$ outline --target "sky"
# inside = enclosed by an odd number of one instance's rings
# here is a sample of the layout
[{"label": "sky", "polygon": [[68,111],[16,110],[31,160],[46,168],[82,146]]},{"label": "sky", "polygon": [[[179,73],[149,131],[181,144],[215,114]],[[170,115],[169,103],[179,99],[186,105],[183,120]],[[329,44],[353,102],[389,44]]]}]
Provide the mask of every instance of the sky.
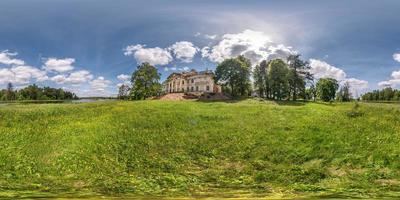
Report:
[{"label": "sky", "polygon": [[12,82],[17,89],[32,84],[62,88],[74,92],[79,96],[116,96],[119,84],[128,83],[132,73],[141,62],[148,62],[156,66],[161,75],[161,82],[171,73],[194,69],[198,70],[215,69],[216,65],[224,59],[241,55],[248,57],[254,66],[263,59],[284,58],[291,54],[301,54],[303,59],[308,61],[316,78],[330,77],[338,80],[342,83],[349,82],[355,95],[372,90],[390,86],[396,88],[400,88],[400,7],[400,1],[396,0],[367,1],[363,0],[318,0],[278,1],[192,0],[146,1],[114,0],[0,0],[0,88],[4,88],[8,82]]}]

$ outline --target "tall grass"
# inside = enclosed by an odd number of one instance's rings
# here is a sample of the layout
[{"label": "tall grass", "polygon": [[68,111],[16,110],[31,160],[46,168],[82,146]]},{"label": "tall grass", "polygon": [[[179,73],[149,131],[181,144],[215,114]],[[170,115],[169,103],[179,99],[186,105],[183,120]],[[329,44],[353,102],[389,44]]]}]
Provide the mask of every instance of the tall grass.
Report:
[{"label": "tall grass", "polygon": [[356,106],[352,103],[332,104],[306,103],[289,104],[264,101],[247,100],[238,102],[152,101],[126,102],[102,102],[79,104],[11,105],[0,107],[0,195],[26,193],[91,193],[113,195],[119,194],[180,196],[210,194],[220,194],[226,191],[242,191],[267,194],[280,193],[288,194],[302,192],[355,194],[377,196],[400,191],[400,106],[393,104],[371,104],[361,103]]}]

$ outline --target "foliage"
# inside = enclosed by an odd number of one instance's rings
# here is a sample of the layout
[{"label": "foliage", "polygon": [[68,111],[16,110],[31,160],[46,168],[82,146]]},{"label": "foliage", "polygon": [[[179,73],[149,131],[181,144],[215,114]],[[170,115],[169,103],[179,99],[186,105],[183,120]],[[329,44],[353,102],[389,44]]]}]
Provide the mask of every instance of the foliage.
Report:
[{"label": "foliage", "polygon": [[306,86],[307,82],[313,81],[313,77],[309,71],[310,67],[308,63],[300,59],[300,55],[290,55],[287,59],[287,63],[280,59],[277,59],[268,61],[264,60],[258,65],[254,69],[253,73],[254,83],[254,87],[257,91],[258,96],[263,97],[270,99],[278,99],[280,100],[285,99],[289,100],[291,99],[295,101],[300,97],[303,99],[306,99]]},{"label": "foliage", "polygon": [[400,90],[393,89],[389,87],[381,90],[375,90],[371,92],[368,92],[362,95],[362,100],[367,101],[400,101]]},{"label": "foliage", "polygon": [[[247,100],[234,103],[218,102],[205,103],[190,101],[181,102],[148,100],[135,102],[115,101],[77,104],[45,105],[10,105],[0,107],[1,120],[0,125],[0,196],[5,193],[26,198],[59,193],[70,195],[85,193],[122,196],[126,194],[164,196],[212,196],[224,194],[249,193],[257,196],[278,194],[286,196],[295,193],[300,195],[304,192],[326,195],[340,194],[346,196],[359,195],[363,197],[382,195],[400,190],[400,178],[398,157],[400,150],[399,124],[400,108],[398,104],[378,104],[360,103],[356,109],[354,103],[336,103],[332,105],[321,103],[305,103],[300,105],[289,102],[278,102]],[[348,112],[354,108],[363,115],[349,118]]]},{"label": "foliage", "polygon": [[132,99],[137,100],[143,100],[148,98],[151,97],[159,95],[161,91],[161,85],[159,82],[160,78],[160,74],[158,73],[157,68],[153,66],[148,63],[142,63],[142,64],[138,66],[136,71],[132,74],[131,82],[132,86],[131,85],[130,95]]},{"label": "foliage", "polygon": [[336,96],[337,100],[338,101],[343,102],[347,102],[351,100],[352,99],[352,95],[350,91],[350,84],[347,82],[345,82],[340,88]]},{"label": "foliage", "polygon": [[295,102],[299,96],[303,98],[304,100],[305,96],[305,92],[306,82],[309,81],[313,80],[313,76],[312,75],[309,71],[311,67],[307,61],[304,61],[300,59],[300,55],[298,54],[296,55],[290,55],[287,59],[287,61],[289,69],[288,75],[289,93],[289,97],[291,97]]},{"label": "foliage", "polygon": [[118,94],[118,99],[127,100],[129,98],[129,94],[130,88],[128,85],[123,84],[119,87]]},{"label": "foliage", "polygon": [[215,82],[222,85],[225,89],[225,91],[228,90],[233,97],[244,96],[248,96],[251,91],[250,84],[250,80],[251,64],[249,60],[243,56],[239,56],[235,58],[226,59],[216,67],[215,76]]},{"label": "foliage", "polygon": [[68,100],[75,99],[79,98],[73,93],[68,91],[66,91],[60,88],[59,89],[48,87],[40,87],[34,84],[26,87],[19,90],[14,90],[12,85],[10,82],[7,87],[7,89],[3,90],[0,91],[0,99],[4,101],[9,101],[16,100],[20,101],[27,100]]},{"label": "foliage", "polygon": [[254,87],[257,91],[259,97],[265,97],[270,98],[270,86],[268,76],[268,68],[269,62],[268,62],[265,60],[263,60],[260,64],[255,66],[253,73],[254,85]]},{"label": "foliage", "polygon": [[316,85],[317,94],[319,99],[326,102],[331,101],[335,99],[336,91],[337,91],[339,86],[337,80],[330,78],[322,78],[320,79],[319,79]]},{"label": "foliage", "polygon": [[274,99],[280,100],[284,99],[288,97],[288,74],[289,70],[287,65],[283,60],[279,59],[275,59],[270,62],[268,68],[268,79],[270,88],[271,98]]}]

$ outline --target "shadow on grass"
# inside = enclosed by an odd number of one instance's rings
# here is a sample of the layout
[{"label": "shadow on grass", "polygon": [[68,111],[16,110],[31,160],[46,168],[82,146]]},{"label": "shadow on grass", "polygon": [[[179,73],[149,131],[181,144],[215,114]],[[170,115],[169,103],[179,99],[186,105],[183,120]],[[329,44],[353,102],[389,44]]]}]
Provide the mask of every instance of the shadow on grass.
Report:
[{"label": "shadow on grass", "polygon": [[309,101],[297,101],[279,100],[274,100],[261,98],[247,97],[243,97],[241,98],[223,99],[199,99],[195,100],[198,102],[209,103],[219,102],[226,103],[238,103],[243,101],[250,100],[261,102],[266,102],[264,103],[272,102],[278,105],[285,106],[303,106]]},{"label": "shadow on grass", "polygon": [[218,102],[225,103],[238,103],[243,101],[247,99],[246,98],[244,99],[199,99],[195,100],[198,102],[207,103],[214,103]]},{"label": "shadow on grass", "polygon": [[303,106],[308,102],[302,101],[287,101],[283,100],[279,101],[278,100],[274,100],[273,102],[281,106]]}]

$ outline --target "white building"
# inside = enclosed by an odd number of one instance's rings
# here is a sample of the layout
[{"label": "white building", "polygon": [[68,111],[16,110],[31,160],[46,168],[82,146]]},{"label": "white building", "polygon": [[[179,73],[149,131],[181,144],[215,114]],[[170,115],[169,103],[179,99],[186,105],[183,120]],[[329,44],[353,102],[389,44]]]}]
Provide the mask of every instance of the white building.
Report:
[{"label": "white building", "polygon": [[179,92],[190,93],[217,93],[221,92],[221,87],[214,83],[214,73],[210,70],[202,71],[198,72],[193,69],[191,71],[179,73],[172,73],[163,83],[163,93],[175,93]]}]

